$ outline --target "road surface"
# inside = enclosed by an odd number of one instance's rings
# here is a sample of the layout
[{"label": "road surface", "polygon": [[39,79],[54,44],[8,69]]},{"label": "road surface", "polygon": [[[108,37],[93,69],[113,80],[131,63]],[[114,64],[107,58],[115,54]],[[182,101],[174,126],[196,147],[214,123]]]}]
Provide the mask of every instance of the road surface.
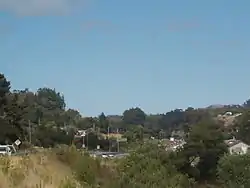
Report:
[{"label": "road surface", "polygon": [[129,153],[117,152],[108,152],[94,151],[90,151],[89,154],[94,157],[95,157],[99,156],[98,157],[108,158],[112,157],[110,158],[121,158],[125,157],[129,155]]}]

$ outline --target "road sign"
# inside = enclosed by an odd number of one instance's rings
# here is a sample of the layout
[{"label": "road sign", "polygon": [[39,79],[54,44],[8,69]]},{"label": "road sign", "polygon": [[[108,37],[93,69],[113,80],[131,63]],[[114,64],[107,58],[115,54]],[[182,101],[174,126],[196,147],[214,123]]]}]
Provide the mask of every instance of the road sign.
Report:
[{"label": "road sign", "polygon": [[18,146],[22,143],[21,142],[18,138],[14,143]]},{"label": "road sign", "polygon": [[127,138],[118,138],[117,141],[120,142],[127,142]]}]

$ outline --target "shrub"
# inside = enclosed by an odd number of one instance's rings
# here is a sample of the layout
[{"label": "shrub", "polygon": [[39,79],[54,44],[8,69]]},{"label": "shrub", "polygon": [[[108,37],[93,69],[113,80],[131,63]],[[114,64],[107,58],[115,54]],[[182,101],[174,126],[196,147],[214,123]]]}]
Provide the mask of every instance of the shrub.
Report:
[{"label": "shrub", "polygon": [[250,155],[248,154],[246,155],[226,155],[219,160],[218,167],[218,175],[220,179],[220,180],[227,188],[244,187],[250,187]]},{"label": "shrub", "polygon": [[57,148],[56,154],[59,160],[64,163],[71,166],[72,167],[74,166],[81,157],[81,153],[77,151],[76,147],[72,145],[73,146],[67,147],[69,146],[61,146]]},{"label": "shrub", "polygon": [[79,160],[77,162],[74,167],[75,172],[75,176],[77,180],[81,182],[82,184],[95,185],[97,181],[96,182],[97,178],[98,172],[100,169],[100,164],[98,160],[95,160],[88,156],[81,156],[83,157]]}]

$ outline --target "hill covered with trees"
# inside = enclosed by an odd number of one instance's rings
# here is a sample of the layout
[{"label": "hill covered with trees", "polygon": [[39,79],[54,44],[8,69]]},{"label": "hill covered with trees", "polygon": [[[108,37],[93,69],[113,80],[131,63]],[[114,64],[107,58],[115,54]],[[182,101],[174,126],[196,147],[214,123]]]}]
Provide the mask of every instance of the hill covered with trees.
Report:
[{"label": "hill covered with trees", "polygon": [[[104,150],[109,150],[110,138],[103,135],[119,132],[127,140],[127,144],[134,146],[129,157],[116,161],[110,166],[82,154],[75,150],[64,150],[55,154],[58,160],[70,166],[76,179],[81,186],[90,187],[104,187],[115,188],[122,187],[147,188],[159,187],[178,188],[227,187],[231,188],[242,187],[249,187],[249,155],[237,156],[228,154],[228,150],[224,140],[234,137],[250,145],[250,100],[246,101],[243,105],[225,105],[213,107],[195,109],[191,107],[184,109],[177,109],[161,114],[147,114],[141,109],[137,107],[125,109],[122,115],[106,115],[102,113],[97,117],[82,117],[78,111],[66,107],[66,103],[62,94],[55,89],[47,88],[40,88],[36,92],[32,92],[27,89],[21,90],[11,89],[11,82],[0,73],[0,144],[12,144],[17,138],[22,141],[21,147],[35,146],[52,147],[63,144],[70,145],[74,144],[76,131],[80,129],[87,130],[89,149],[94,149],[97,144]],[[161,140],[170,136],[179,137],[185,140],[185,144],[176,151],[167,151],[161,146],[148,142],[152,137]],[[233,123],[228,126],[217,117],[226,114],[239,114]]]},{"label": "hill covered with trees", "polygon": [[144,136],[162,137],[167,138],[172,134],[177,132],[186,134],[190,127],[204,119],[210,119],[216,117],[220,114],[224,114],[229,111],[233,113],[242,113],[248,110],[250,106],[249,100],[242,105],[221,105],[215,109],[211,107],[196,109],[190,107],[186,109],[177,109],[161,114],[147,114],[141,109],[137,107],[128,109],[124,111],[122,116],[116,115],[106,115],[102,113],[97,117],[82,117],[77,110],[66,108],[66,103],[63,95],[54,88],[39,88],[36,92],[32,92],[28,89],[20,90],[11,89],[11,82],[2,74],[0,74],[0,119],[1,123],[0,143],[10,143],[18,138],[23,141],[29,141],[35,145],[45,146],[52,146],[58,143],[70,144],[72,141],[72,137],[76,129],[87,129],[95,127],[100,133],[114,132],[118,131],[122,133],[131,132],[136,132],[135,129],[143,129]]}]

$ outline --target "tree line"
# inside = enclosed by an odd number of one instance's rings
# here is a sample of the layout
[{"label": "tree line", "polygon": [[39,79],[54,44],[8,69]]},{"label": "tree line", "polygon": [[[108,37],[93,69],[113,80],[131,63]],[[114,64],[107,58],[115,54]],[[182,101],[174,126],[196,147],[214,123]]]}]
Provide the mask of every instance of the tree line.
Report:
[{"label": "tree line", "polygon": [[[63,95],[54,89],[48,88],[39,88],[36,92],[32,92],[28,89],[20,90],[11,89],[11,82],[7,80],[3,74],[0,74],[0,123],[2,130],[0,134],[0,143],[9,143],[18,138],[22,140],[29,141],[36,145],[51,146],[57,143],[63,143],[67,144],[71,143],[76,129],[90,129],[94,127],[100,133],[122,133],[128,138],[128,142],[142,139],[146,137],[167,138],[172,135],[184,137],[192,126],[203,120],[212,118],[219,114],[222,114],[228,111],[235,113],[244,113],[244,117],[248,115],[247,112],[250,106],[250,101],[248,100],[242,105],[226,105],[220,108],[205,108],[195,109],[191,107],[184,109],[176,109],[163,114],[146,114],[143,110],[138,107],[131,108],[124,111],[122,115],[106,115],[102,113],[97,117],[82,117],[80,113],[74,109],[66,108],[66,103]],[[227,127],[226,131],[232,133],[236,131],[235,127]],[[241,137],[244,137],[243,132]],[[247,139],[242,139],[248,141]]]}]

